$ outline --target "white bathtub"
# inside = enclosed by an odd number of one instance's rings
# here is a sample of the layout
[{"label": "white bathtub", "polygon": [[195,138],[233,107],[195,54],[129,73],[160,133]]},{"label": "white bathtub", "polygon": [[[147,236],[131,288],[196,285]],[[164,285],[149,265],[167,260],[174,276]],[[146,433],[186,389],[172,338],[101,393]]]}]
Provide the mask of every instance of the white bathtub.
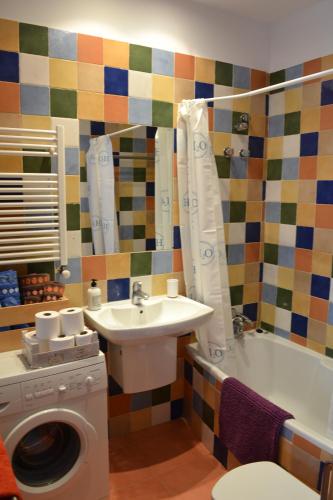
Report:
[{"label": "white bathtub", "polygon": [[293,414],[295,419],[285,421],[285,428],[303,437],[310,442],[329,453],[333,454],[333,427],[331,437],[328,432],[329,412],[333,390],[333,360],[327,357],[272,334],[250,332],[245,334],[243,338],[235,340],[234,354],[227,353],[226,359],[218,367],[208,362],[198,354],[198,344],[192,344],[187,347],[191,356],[215,378],[222,381],[229,376],[233,376],[264,397]]}]

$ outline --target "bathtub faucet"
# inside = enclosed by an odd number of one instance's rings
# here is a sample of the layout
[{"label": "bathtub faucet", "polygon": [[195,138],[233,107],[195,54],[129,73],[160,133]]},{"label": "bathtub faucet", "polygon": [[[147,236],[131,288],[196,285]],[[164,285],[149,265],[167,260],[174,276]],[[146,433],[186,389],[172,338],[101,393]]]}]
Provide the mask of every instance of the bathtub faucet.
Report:
[{"label": "bathtub faucet", "polygon": [[243,314],[238,312],[236,309],[232,308],[232,316],[233,328],[234,336],[235,338],[239,338],[243,336],[244,332],[244,326],[247,325],[253,325],[252,321],[246,316]]},{"label": "bathtub faucet", "polygon": [[320,500],[332,500],[333,498],[333,462],[325,462],[324,465],[323,469],[322,480],[320,496]]}]

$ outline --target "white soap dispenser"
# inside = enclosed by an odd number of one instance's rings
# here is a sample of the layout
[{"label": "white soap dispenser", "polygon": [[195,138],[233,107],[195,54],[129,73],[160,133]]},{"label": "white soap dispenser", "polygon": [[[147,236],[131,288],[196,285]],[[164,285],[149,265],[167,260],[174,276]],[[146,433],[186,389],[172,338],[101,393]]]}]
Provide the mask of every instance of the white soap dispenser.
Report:
[{"label": "white soap dispenser", "polygon": [[101,308],[101,290],[97,285],[97,281],[96,279],[92,279],[90,288],[88,288],[88,309],[91,310],[97,310]]}]

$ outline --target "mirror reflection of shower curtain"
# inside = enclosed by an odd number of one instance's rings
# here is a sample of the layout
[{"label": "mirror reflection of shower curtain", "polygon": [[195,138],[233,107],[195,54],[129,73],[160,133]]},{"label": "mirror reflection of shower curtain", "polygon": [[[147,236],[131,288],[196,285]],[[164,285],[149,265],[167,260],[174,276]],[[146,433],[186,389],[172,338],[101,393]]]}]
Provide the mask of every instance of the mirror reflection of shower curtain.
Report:
[{"label": "mirror reflection of shower curtain", "polygon": [[232,342],[233,337],[230,294],[226,254],[224,227],[216,164],[212,150],[209,136],[207,103],[202,100],[194,102],[185,101],[179,105],[177,128],[177,162],[180,220],[181,241],[184,269],[184,275],[187,295],[214,308],[214,313],[210,320],[202,327],[198,329],[196,333],[201,351],[206,358],[214,363],[218,363],[221,359],[226,348],[228,338]]},{"label": "mirror reflection of shower curtain", "polygon": [[119,252],[119,238],[116,207],[114,168],[112,143],[107,135],[91,139],[89,149],[86,156],[87,162],[87,175],[88,189],[89,209],[91,222],[93,245],[95,254],[101,254]]},{"label": "mirror reflection of shower curtain", "polygon": [[170,250],[172,247],[173,232],[172,225],[172,189],[173,141],[174,137],[173,133],[173,129],[161,128],[157,129],[155,137],[155,230],[156,250]]}]

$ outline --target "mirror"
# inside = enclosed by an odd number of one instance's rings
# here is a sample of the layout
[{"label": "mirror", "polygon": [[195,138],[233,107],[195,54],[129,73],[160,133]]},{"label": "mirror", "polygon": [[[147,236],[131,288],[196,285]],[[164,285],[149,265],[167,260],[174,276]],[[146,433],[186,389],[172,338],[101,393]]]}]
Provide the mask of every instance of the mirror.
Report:
[{"label": "mirror", "polygon": [[172,214],[173,196],[173,178],[174,132],[172,128],[98,122],[80,120],[81,207],[82,247],[83,255],[106,254],[117,252],[136,252],[150,250],[168,250],[172,248],[173,236]]}]

